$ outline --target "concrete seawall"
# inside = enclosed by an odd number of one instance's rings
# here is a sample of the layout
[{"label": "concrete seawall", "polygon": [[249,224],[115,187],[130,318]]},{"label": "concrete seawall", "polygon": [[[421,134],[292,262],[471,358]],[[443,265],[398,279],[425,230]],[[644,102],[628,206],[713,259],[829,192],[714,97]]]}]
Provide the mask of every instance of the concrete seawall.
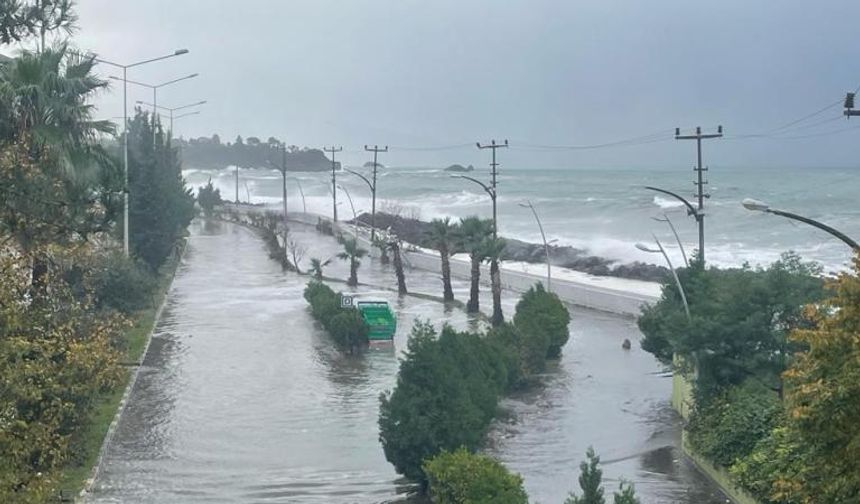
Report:
[{"label": "concrete seawall", "polygon": [[[648,303],[653,303],[659,300],[657,296],[635,291],[596,285],[559,278],[552,278],[552,289],[562,300],[571,304],[632,317],[638,316],[643,306]],[[514,271],[505,268],[503,263],[500,273],[503,288],[523,293],[538,282],[545,282],[545,277],[529,273]],[[417,250],[404,250],[403,257],[409,267],[431,271],[441,271],[441,260],[438,255]],[[315,226],[320,219],[331,222],[330,218],[315,214],[290,212],[289,221]],[[470,278],[470,265],[468,261],[451,258],[451,275],[461,278]],[[369,234],[366,229],[359,228],[357,236],[371,252],[371,255],[377,255],[379,251],[370,246]],[[346,234],[352,234],[356,231],[351,225],[339,222],[333,223],[335,229]],[[481,281],[482,285],[490,285],[489,266],[482,264]]]}]

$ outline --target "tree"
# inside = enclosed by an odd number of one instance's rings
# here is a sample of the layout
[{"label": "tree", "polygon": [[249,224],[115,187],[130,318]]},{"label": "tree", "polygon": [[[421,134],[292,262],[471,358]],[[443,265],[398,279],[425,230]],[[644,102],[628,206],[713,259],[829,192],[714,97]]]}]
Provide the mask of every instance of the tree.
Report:
[{"label": "tree", "polygon": [[70,0],[33,0],[29,1],[11,0],[0,0],[0,43],[7,44],[14,42],[19,42],[31,36],[39,36],[41,52],[46,49],[46,36],[48,32],[59,30],[65,31],[67,35],[72,33],[76,27],[77,16],[74,10],[74,2]]},{"label": "tree", "polygon": [[440,252],[441,269],[443,288],[443,301],[449,302],[454,300],[454,296],[451,283],[450,257],[456,249],[456,246],[459,241],[459,226],[451,221],[449,217],[442,219],[432,219],[427,238],[431,246]]},{"label": "tree", "polygon": [[201,186],[198,191],[197,198],[198,203],[203,210],[206,217],[211,217],[215,206],[221,205],[223,201],[221,198],[220,190],[214,187],[211,181],[211,177],[210,177],[206,186]]},{"label": "tree", "polygon": [[471,267],[470,284],[470,296],[467,306],[468,313],[475,313],[479,311],[479,297],[480,265],[486,257],[487,247],[487,241],[492,235],[492,222],[488,220],[483,220],[477,217],[468,217],[461,220],[459,240],[460,248],[469,254]]},{"label": "tree", "polygon": [[778,484],[799,502],[852,502],[860,493],[860,427],[857,421],[860,416],[860,275],[860,253],[854,259],[853,273],[843,273],[829,286],[834,296],[818,305],[807,306],[807,314],[814,322],[813,327],[792,331],[791,340],[808,350],[798,353],[785,375],[787,380],[786,401],[789,431],[795,435],[804,449],[804,466],[792,487],[783,482]]},{"label": "tree", "polygon": [[406,352],[401,363],[396,386],[393,391],[380,396],[379,436],[387,460],[393,464],[397,472],[426,486],[427,481],[422,462],[444,450],[453,450],[463,447],[472,452],[481,445],[496,411],[499,398],[506,385],[508,373],[502,356],[483,338],[475,334],[458,332],[445,325],[437,338],[435,329],[428,323],[419,321],[413,328]]},{"label": "tree", "polygon": [[424,462],[423,466],[429,481],[429,491],[432,501],[436,504],[527,504],[528,500],[521,476],[510,472],[499,462],[485,455],[473,454],[463,447],[453,452],[444,451]]},{"label": "tree", "polygon": [[500,275],[499,262],[505,248],[505,243],[504,239],[491,237],[486,240],[484,255],[490,262],[491,289],[493,302],[493,310],[491,318],[491,322],[493,326],[498,326],[504,322],[504,318],[501,303],[501,292],[502,288]]},{"label": "tree", "polygon": [[349,261],[350,269],[350,275],[346,285],[353,286],[358,285],[357,274],[357,270],[360,265],[360,259],[367,255],[368,251],[360,246],[355,238],[349,238],[342,235],[338,237],[338,241],[343,247],[343,252],[337,254],[338,258],[345,261]]},{"label": "tree", "polygon": [[613,500],[614,504],[641,504],[639,499],[635,496],[635,489],[633,484],[622,480],[619,484],[619,491],[614,493],[614,497]]},{"label": "tree", "polygon": [[595,453],[592,447],[589,447],[586,453],[587,461],[583,461],[580,465],[579,485],[583,493],[581,498],[572,493],[569,498],[565,501],[565,504],[605,504],[604,494],[604,490],[601,485],[602,481],[602,471],[599,467],[600,459]]},{"label": "tree", "polygon": [[396,237],[392,236],[387,242],[388,244],[388,248],[392,251],[393,261],[398,287],[398,292],[401,296],[407,294],[407,287],[406,287],[401,250],[401,242]]},{"label": "tree", "polygon": [[92,105],[87,102],[107,83],[92,75],[93,59],[68,54],[64,44],[57,48],[36,53],[25,52],[10,62],[0,66],[0,150],[0,195],[3,203],[0,209],[0,230],[14,237],[18,246],[33,260],[32,280],[36,292],[45,282],[47,257],[44,248],[50,243],[67,243],[108,229],[119,207],[118,191],[122,185],[115,165],[98,142],[101,135],[114,131],[110,122],[92,120]]},{"label": "tree", "polygon": [[[130,243],[133,252],[154,270],[158,269],[174,250],[176,243],[193,217],[193,197],[187,188],[181,174],[181,165],[176,151],[158,123],[153,124],[149,114],[138,109],[134,118],[130,121],[128,134],[129,164],[129,199]],[[153,145],[153,128],[155,132],[155,145]]]},{"label": "tree", "polygon": [[514,323],[521,332],[527,337],[538,338],[546,342],[546,348],[543,358],[556,358],[560,356],[562,347],[566,344],[569,338],[570,313],[555,293],[546,292],[542,283],[538,283],[521,296],[517,304],[514,319]]},{"label": "tree", "polygon": [[797,255],[789,253],[766,269],[752,269],[748,267],[729,269],[682,268],[677,272],[687,295],[692,321],[687,321],[676,286],[664,283],[661,301],[644,309],[637,322],[644,335],[642,347],[668,365],[676,354],[697,371],[695,384],[696,400],[704,402],[724,389],[752,378],[781,393],[781,373],[785,370],[791,355],[801,347],[787,339],[787,334],[794,328],[810,327],[810,322],[804,315],[802,306],[821,298],[823,294],[819,265],[803,263]]},{"label": "tree", "polygon": [[312,276],[315,280],[321,281],[323,278],[323,268],[331,263],[331,259],[323,261],[318,258],[310,258],[310,272]]}]

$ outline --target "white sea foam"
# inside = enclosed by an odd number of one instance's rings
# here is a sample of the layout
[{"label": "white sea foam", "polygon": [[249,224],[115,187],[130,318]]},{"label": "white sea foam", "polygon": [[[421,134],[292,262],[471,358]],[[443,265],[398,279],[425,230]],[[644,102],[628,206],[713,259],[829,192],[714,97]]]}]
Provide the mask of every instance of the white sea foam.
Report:
[{"label": "white sea foam", "polygon": [[678,208],[684,206],[683,202],[672,199],[665,198],[660,196],[653,196],[653,203],[659,207],[665,209]]}]

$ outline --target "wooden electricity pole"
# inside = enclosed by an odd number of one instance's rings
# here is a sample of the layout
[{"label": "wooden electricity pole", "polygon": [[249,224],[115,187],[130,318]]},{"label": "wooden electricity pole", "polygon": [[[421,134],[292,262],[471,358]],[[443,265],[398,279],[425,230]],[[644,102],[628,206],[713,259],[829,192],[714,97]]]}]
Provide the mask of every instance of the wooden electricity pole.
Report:
[{"label": "wooden electricity pole", "polygon": [[703,172],[709,170],[702,163],[702,140],[722,137],[723,133],[722,126],[718,126],[717,133],[703,134],[700,127],[696,127],[696,134],[688,135],[680,135],[680,128],[675,128],[675,140],[696,140],[697,144],[697,164],[694,169],[697,173],[697,180],[693,182],[697,187],[697,194],[696,194],[698,206],[697,211],[694,215],[698,223],[699,239],[699,259],[703,268],[705,263],[704,234],[704,216],[703,207],[705,198],[710,198],[710,194],[704,193],[704,186],[709,182],[703,179]]},{"label": "wooden electricity pole", "polygon": [[491,176],[491,180],[490,187],[492,191],[487,191],[491,196],[493,208],[493,238],[497,239],[497,170],[498,164],[496,161],[496,150],[499,148],[508,148],[508,141],[505,139],[503,144],[497,144],[495,140],[493,139],[490,144],[483,145],[479,142],[476,144],[479,149],[492,149]]},{"label": "wooden electricity pole", "polygon": [[335,153],[343,151],[342,147],[335,148],[333,145],[331,148],[323,148],[324,152],[327,152],[331,154],[331,176],[333,204],[333,221],[336,222],[338,221],[337,212],[337,201],[336,168]]}]

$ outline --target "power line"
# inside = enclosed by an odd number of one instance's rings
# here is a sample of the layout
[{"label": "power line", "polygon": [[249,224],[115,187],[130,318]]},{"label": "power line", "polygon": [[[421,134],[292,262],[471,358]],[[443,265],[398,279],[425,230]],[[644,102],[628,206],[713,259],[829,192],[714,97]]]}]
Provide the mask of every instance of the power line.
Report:
[{"label": "power line", "polygon": [[390,148],[392,151],[396,150],[405,151],[437,151],[458,149],[465,148],[469,148],[473,145],[472,141],[467,143],[455,144],[448,145],[434,146],[391,146]]}]

